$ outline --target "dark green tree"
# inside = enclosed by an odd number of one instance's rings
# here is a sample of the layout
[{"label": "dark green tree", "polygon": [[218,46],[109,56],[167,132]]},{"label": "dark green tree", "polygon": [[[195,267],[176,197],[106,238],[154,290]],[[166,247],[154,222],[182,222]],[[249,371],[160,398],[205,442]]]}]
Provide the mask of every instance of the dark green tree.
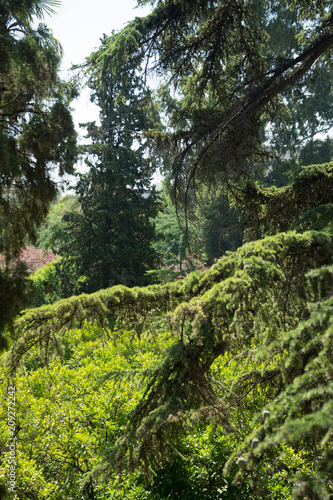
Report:
[{"label": "dark green tree", "polygon": [[[302,168],[298,176],[287,187],[266,189],[247,181],[248,174],[259,168],[265,173],[268,156],[263,147],[265,125],[272,131],[285,111],[286,92],[300,82],[308,88],[316,64],[328,65],[328,56],[333,43],[331,2],[280,2],[296,21],[290,50],[270,50],[265,23],[274,14],[275,2],[227,1],[154,1],[155,8],[149,17],[134,20],[120,33],[105,41],[107,49],[99,55],[100,68],[111,67],[121,78],[119,85],[125,84],[128,66],[140,68],[145,57],[155,56],[155,66],[175,83],[174,103],[167,114],[169,127],[164,133],[154,129],[148,134],[162,151],[168,150],[173,158],[173,173],[179,196],[190,196],[200,183],[210,186],[214,180],[227,186],[242,206],[252,241],[226,256],[204,273],[195,273],[178,282],[133,289],[119,286],[87,296],[70,298],[53,306],[29,312],[16,323],[20,339],[13,347],[10,360],[13,371],[32,344],[58,348],[59,336],[65,329],[86,319],[108,328],[108,316],[112,315],[118,328],[136,329],[140,336],[145,325],[147,336],[159,329],[171,332],[169,347],[154,368],[141,372],[145,385],[140,401],[129,413],[126,427],[115,443],[105,450],[104,461],[96,472],[143,469],[149,478],[177,455],[181,459],[181,437],[196,423],[212,422],[225,434],[235,435],[238,445],[223,465],[225,476],[231,472],[240,497],[246,480],[250,476],[253,498],[269,498],[265,484],[268,475],[283,474],[289,484],[287,496],[328,499],[333,491],[332,437],[333,433],[332,339],[332,255],[332,163]],[[282,457],[286,444],[298,454],[307,456],[313,466],[301,474]],[[95,479],[91,472],[86,483]]]},{"label": "dark green tree", "polygon": [[47,216],[43,224],[38,228],[37,235],[37,240],[36,242],[37,246],[46,250],[50,249],[55,253],[57,253],[58,246],[63,243],[66,238],[64,231],[66,225],[63,219],[66,212],[71,211],[78,210],[79,206],[78,201],[76,196],[72,194],[66,194],[54,202],[51,206]]},{"label": "dark green tree", "polygon": [[212,265],[216,259],[222,256],[228,251],[233,251],[242,245],[243,235],[243,230],[240,215],[240,210],[231,203],[232,199],[228,194],[228,190],[221,184],[213,189],[202,186],[195,193],[194,201],[191,204],[187,203],[187,211],[188,215],[192,220],[192,229],[188,226],[188,233],[189,239],[194,247],[196,239],[201,241],[201,249],[206,258],[207,264]]},{"label": "dark green tree", "polygon": [[163,207],[155,220],[159,240],[156,244],[156,248],[163,258],[163,262],[168,264],[177,262],[181,270],[182,264],[186,257],[185,251],[211,266],[214,260],[224,255],[226,251],[238,248],[242,243],[242,226],[237,209],[231,206],[226,191],[221,187],[213,190],[202,187],[194,192],[192,197],[188,197],[186,218],[175,206],[167,190],[173,189],[169,186],[163,194]]},{"label": "dark green tree", "polygon": [[[27,240],[35,237],[36,225],[40,224],[46,215],[50,203],[57,195],[57,185],[54,179],[54,169],[58,169],[60,175],[73,172],[73,165],[76,158],[76,134],[69,107],[70,100],[77,94],[74,87],[61,81],[58,75],[58,70],[61,58],[61,48],[44,23],[34,30],[35,18],[42,20],[44,13],[52,13],[55,6],[60,4],[54,0],[8,0],[0,4],[0,35],[1,39],[0,52],[0,253],[5,256],[7,264],[16,257]],[[0,303],[7,304],[0,314],[0,325],[9,320],[17,311],[24,298],[23,271],[12,273],[8,268],[0,271]]]},{"label": "dark green tree", "polygon": [[[187,191],[196,187],[195,182],[239,182],[242,177],[251,175],[255,169],[261,168],[286,149],[292,150],[299,141],[306,142],[331,125],[331,104],[330,50],[332,46],[332,2],[271,2],[252,0],[213,2],[197,0],[192,2],[176,1],[150,2],[143,0],[139,4],[153,3],[155,8],[146,18],[137,18],[109,41],[109,48],[117,65],[128,60],[137,61],[139,67],[145,59],[145,67],[163,74],[165,86],[174,88],[173,99],[167,99],[165,112],[168,117],[168,130],[162,134],[159,130],[149,132],[155,145],[172,155],[173,177],[179,190],[179,199],[184,197],[183,185]],[[265,140],[272,142],[271,155],[263,145]],[[279,137],[282,143],[277,151]]]},{"label": "dark green tree", "polygon": [[181,270],[182,264],[186,257],[186,240],[184,231],[182,230],[180,222],[178,218],[171,200],[166,191],[163,191],[160,195],[162,203],[161,204],[161,209],[154,221],[155,223],[157,238],[155,245],[157,251],[161,258],[161,263],[168,265],[175,262]]},{"label": "dark green tree", "polygon": [[[155,6],[152,13],[144,18],[137,18],[108,40],[108,56],[117,68],[130,60],[143,72],[156,72],[161,78],[161,87],[158,94],[167,127],[162,134],[160,128],[151,130],[147,134],[152,140],[153,150],[171,160],[171,179],[174,184],[178,210],[183,209],[187,218],[191,213],[191,200],[202,184],[217,190],[215,205],[219,205],[221,184],[228,187],[224,200],[226,211],[231,213],[228,190],[235,184],[244,186],[249,178],[255,177],[267,185],[286,185],[289,181],[289,171],[303,164],[312,164],[331,160],[332,149],[329,142],[318,141],[315,134],[329,130],[332,124],[332,104],[330,54],[332,43],[332,11],[330,2],[286,2],[247,0],[225,2],[193,1],[155,1],[141,0],[140,5],[150,3]],[[221,241],[226,237],[225,225],[236,226],[238,221],[227,217],[213,223],[219,230],[213,234]],[[309,149],[315,153],[309,157]]]},{"label": "dark green tree", "polygon": [[[105,55],[106,45],[105,39],[99,51],[90,57],[89,85],[92,90],[93,101],[100,107],[100,126],[93,123],[87,124],[87,138],[91,139],[91,144],[85,147],[86,163],[91,169],[87,174],[81,175],[76,187],[81,210],[77,212],[66,215],[68,241],[60,247],[60,253],[63,257],[61,268],[63,274],[64,290],[67,295],[82,291],[90,292],[121,283],[130,286],[147,284],[148,279],[145,273],[156,264],[156,254],[152,246],[155,237],[154,226],[152,220],[157,213],[158,205],[157,198],[150,184],[153,167],[145,157],[145,143],[141,134],[151,125],[149,96],[145,92],[144,87],[132,65],[127,65],[117,73],[105,66],[101,70],[99,59]],[[74,269],[75,282],[66,282],[66,271],[69,267]]]},{"label": "dark green tree", "polygon": [[[265,137],[271,151],[274,155],[265,176],[261,181],[268,186],[273,184],[280,187],[289,183],[291,170],[297,170],[299,166],[318,164],[333,160],[333,151],[331,141],[325,137],[327,133],[333,126],[333,108],[332,77],[330,65],[330,52],[313,62],[312,67],[307,70],[306,74],[283,91],[277,101],[279,109],[275,119],[267,122],[264,116],[263,122],[265,126]],[[266,19],[265,28],[269,36],[269,41],[266,48],[266,55],[275,58],[279,55],[281,61],[290,61],[294,56],[299,54],[302,49],[311,39],[311,34],[321,18],[329,29],[329,17],[325,18],[325,14],[329,14],[329,5],[310,3],[306,6],[290,2],[279,2],[271,1],[269,15]],[[308,27],[304,29],[304,16],[308,16]]]}]

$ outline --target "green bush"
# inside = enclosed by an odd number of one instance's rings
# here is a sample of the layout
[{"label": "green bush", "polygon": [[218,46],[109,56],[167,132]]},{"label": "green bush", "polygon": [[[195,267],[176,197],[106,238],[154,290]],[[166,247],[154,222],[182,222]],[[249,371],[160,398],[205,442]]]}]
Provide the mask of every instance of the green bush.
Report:
[{"label": "green bush", "polygon": [[[32,307],[38,307],[42,305],[51,304],[61,299],[66,297],[64,289],[64,279],[70,281],[74,281],[74,270],[67,266],[66,273],[62,266],[62,258],[60,257],[55,260],[46,264],[46,265],[39,269],[29,277],[30,291],[33,298]],[[78,288],[84,283],[86,278],[83,276],[76,280]]]},{"label": "green bush", "polygon": [[61,259],[60,258],[48,263],[31,275],[29,279],[34,296],[33,307],[38,307],[45,304],[50,304],[62,298],[61,286],[57,271],[57,263],[59,263]]}]

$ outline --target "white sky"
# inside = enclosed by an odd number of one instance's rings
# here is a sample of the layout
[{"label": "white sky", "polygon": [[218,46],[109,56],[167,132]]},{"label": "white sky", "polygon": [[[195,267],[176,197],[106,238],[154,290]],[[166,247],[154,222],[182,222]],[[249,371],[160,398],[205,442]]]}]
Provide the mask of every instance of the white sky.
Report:
[{"label": "white sky", "polygon": [[[151,10],[151,6],[136,8],[137,0],[62,0],[62,5],[52,17],[45,16],[44,22],[52,29],[54,37],[59,40],[63,48],[64,53],[62,65],[62,79],[67,79],[68,71],[73,64],[81,64],[100,44],[100,38],[105,34],[109,35],[114,30],[120,30],[130,21],[136,17],[146,16]],[[79,123],[84,123],[98,119],[98,108],[89,101],[89,89],[84,89],[78,99],[72,103],[74,121],[80,138],[84,137],[84,129],[79,128]],[[161,175],[157,172],[152,179],[154,183],[160,184]],[[76,168],[81,172],[86,171],[86,167],[80,163]]]},{"label": "white sky", "polygon": [[[62,0],[62,5],[52,17],[46,16],[44,21],[53,32],[53,36],[59,40],[63,48],[64,52],[62,67],[63,78],[67,79],[67,70],[74,64],[79,64],[97,48],[104,33],[108,35],[114,30],[120,30],[136,16],[146,16],[152,8],[136,8],[137,0]],[[77,101],[73,103],[75,124],[79,133],[78,123],[83,123],[96,119],[98,115],[97,109],[89,101],[89,91],[85,90]]]}]

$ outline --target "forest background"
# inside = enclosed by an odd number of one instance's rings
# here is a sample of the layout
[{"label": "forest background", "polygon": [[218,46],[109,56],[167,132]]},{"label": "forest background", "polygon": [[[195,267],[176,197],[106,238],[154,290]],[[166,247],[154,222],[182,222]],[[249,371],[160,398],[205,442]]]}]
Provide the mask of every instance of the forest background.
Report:
[{"label": "forest background", "polygon": [[[59,5],[55,0],[6,0],[0,4],[0,178],[0,275],[1,381],[3,389],[1,428],[1,497],[27,499],[220,499],[329,499],[333,496],[332,257],[333,170],[332,155],[332,7],[329,1],[309,2],[254,0],[138,1],[139,5],[151,5],[151,12],[128,23],[122,30],[101,36],[100,45],[66,82],[60,79],[61,47],[42,20]],[[77,97],[83,81],[99,111],[99,121],[85,123],[86,143],[78,144],[70,104]],[[74,193],[60,198],[55,175],[72,174],[79,158],[85,162],[88,172],[78,174]],[[163,174],[163,188],[157,193],[150,181],[158,168]]]}]

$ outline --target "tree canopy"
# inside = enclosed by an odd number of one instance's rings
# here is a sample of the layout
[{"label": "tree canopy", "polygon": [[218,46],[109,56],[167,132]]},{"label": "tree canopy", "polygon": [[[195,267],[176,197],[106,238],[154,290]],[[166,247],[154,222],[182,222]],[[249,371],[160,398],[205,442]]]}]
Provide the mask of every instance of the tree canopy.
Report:
[{"label": "tree canopy", "polygon": [[23,244],[26,236],[32,237],[34,233],[34,226],[42,221],[46,214],[50,201],[55,197],[57,190],[56,183],[50,176],[55,164],[61,174],[73,172],[73,166],[76,156],[75,151],[76,135],[69,108],[69,101],[77,94],[73,88],[61,82],[57,73],[61,57],[61,50],[58,43],[44,24],[40,24],[37,30],[33,29],[33,20],[59,2],[44,1],[30,2],[4,2],[1,7],[1,68],[0,72],[1,84],[0,94],[1,100],[0,128],[1,136],[1,242],[0,251],[9,257],[15,256]]},{"label": "tree canopy", "polygon": [[[33,29],[36,18],[42,19],[45,12],[52,12],[52,8],[58,5],[58,1],[44,0],[24,1],[19,3],[13,0],[2,2],[0,8],[0,34],[1,38],[0,61],[0,253],[5,255],[7,262],[16,257],[28,239],[34,239],[36,225],[40,224],[46,215],[50,202],[55,198],[58,188],[53,176],[56,168],[60,174],[73,173],[73,168],[76,157],[76,134],[69,107],[69,103],[76,94],[74,87],[61,81],[58,75],[58,70],[61,58],[61,48],[44,23],[39,24],[39,28]],[[16,277],[12,277],[10,270],[1,271],[1,302],[7,304],[1,312],[0,325],[12,317],[23,297],[23,284],[19,277],[21,271],[17,270]]]},{"label": "tree canopy", "polygon": [[[160,151],[166,166],[171,163],[171,177],[179,200],[194,199],[197,192],[208,193],[214,181],[226,191],[248,241],[234,251],[227,252],[210,269],[189,274],[181,280],[143,287],[118,285],[90,294],[83,294],[24,312],[15,322],[15,337],[4,360],[7,377],[29,387],[28,406],[32,400],[30,391],[48,407],[47,389],[35,385],[44,368],[64,365],[59,386],[63,392],[63,382],[93,371],[86,358],[92,356],[101,368],[101,378],[88,391],[95,405],[102,387],[108,394],[105,411],[111,420],[101,419],[101,410],[78,409],[60,432],[64,444],[60,482],[57,478],[59,451],[48,443],[50,456],[40,443],[38,469],[44,482],[50,478],[56,500],[71,487],[88,498],[98,498],[104,485],[132,477],[130,498],[160,498],[206,498],[287,499],[294,498],[329,499],[333,493],[332,277],[333,271],[332,194],[333,161],[304,166],[298,163],[307,146],[314,152],[315,133],[330,124],[331,95],[314,110],[320,80],[332,85],[328,77],[333,39],[331,2],[231,0],[227,1],[141,0],[139,4],[152,3],[152,14],[132,21],[122,31],[103,38],[101,47],[87,61],[96,100],[101,100],[102,126],[89,124],[91,165],[98,167],[81,180],[78,186],[83,208],[71,221],[88,220],[96,224],[94,209],[112,206],[102,187],[119,182],[129,200],[141,189],[138,172],[147,180],[140,148],[149,139],[154,155],[150,158],[159,165],[156,152]],[[295,150],[293,179],[285,186],[272,186],[267,177],[275,167],[275,157],[299,139],[306,145],[302,152]],[[200,450],[201,472],[210,469],[206,478],[186,490],[191,461],[189,449]],[[125,410],[114,411],[111,380],[127,393],[134,390]],[[154,71],[162,78],[162,86],[154,92],[148,88],[148,74]],[[79,439],[65,436],[70,424],[81,431]],[[150,494],[137,485],[143,476],[151,485]],[[125,360],[118,363],[106,357],[125,352]],[[79,454],[93,440],[97,457],[85,451]],[[309,103],[303,121],[300,103],[304,98]],[[283,19],[283,40],[278,43],[279,19]],[[146,351],[149,341],[154,359],[147,362]],[[72,472],[80,476],[80,487],[73,485]],[[160,106],[161,120],[150,119]],[[209,438],[210,453],[202,451]],[[55,434],[51,422],[47,437]],[[123,483],[115,489],[124,495]],[[142,109],[147,120],[141,127]],[[57,408],[60,423],[66,420]],[[100,337],[97,355],[95,338]],[[99,348],[105,345],[105,359]],[[81,397],[88,390],[82,384]]]},{"label": "tree canopy", "polygon": [[[165,133],[155,130],[150,133],[155,145],[172,151],[174,180],[191,188],[195,179],[207,181],[217,177],[218,182],[228,182],[250,173],[254,165],[267,157],[266,148],[262,148],[265,129],[275,147],[280,142],[279,151],[283,150],[280,138],[283,130],[294,136],[295,141],[287,140],[289,145],[305,139],[309,135],[313,138],[316,132],[331,125],[331,82],[329,68],[332,43],[332,7],[329,1],[315,2],[234,1],[224,2],[170,0],[154,2],[138,2],[154,4],[153,12],[144,18],[136,18],[121,31],[109,38],[108,49],[100,63],[102,68],[104,59],[116,66],[132,59],[143,72],[156,72],[165,80],[166,88],[173,87],[175,93],[164,92],[165,108],[168,118],[168,129]],[[312,109],[305,120],[302,111],[305,107],[302,102]],[[325,80],[325,94],[318,100],[318,90],[324,88],[321,79]]]}]

